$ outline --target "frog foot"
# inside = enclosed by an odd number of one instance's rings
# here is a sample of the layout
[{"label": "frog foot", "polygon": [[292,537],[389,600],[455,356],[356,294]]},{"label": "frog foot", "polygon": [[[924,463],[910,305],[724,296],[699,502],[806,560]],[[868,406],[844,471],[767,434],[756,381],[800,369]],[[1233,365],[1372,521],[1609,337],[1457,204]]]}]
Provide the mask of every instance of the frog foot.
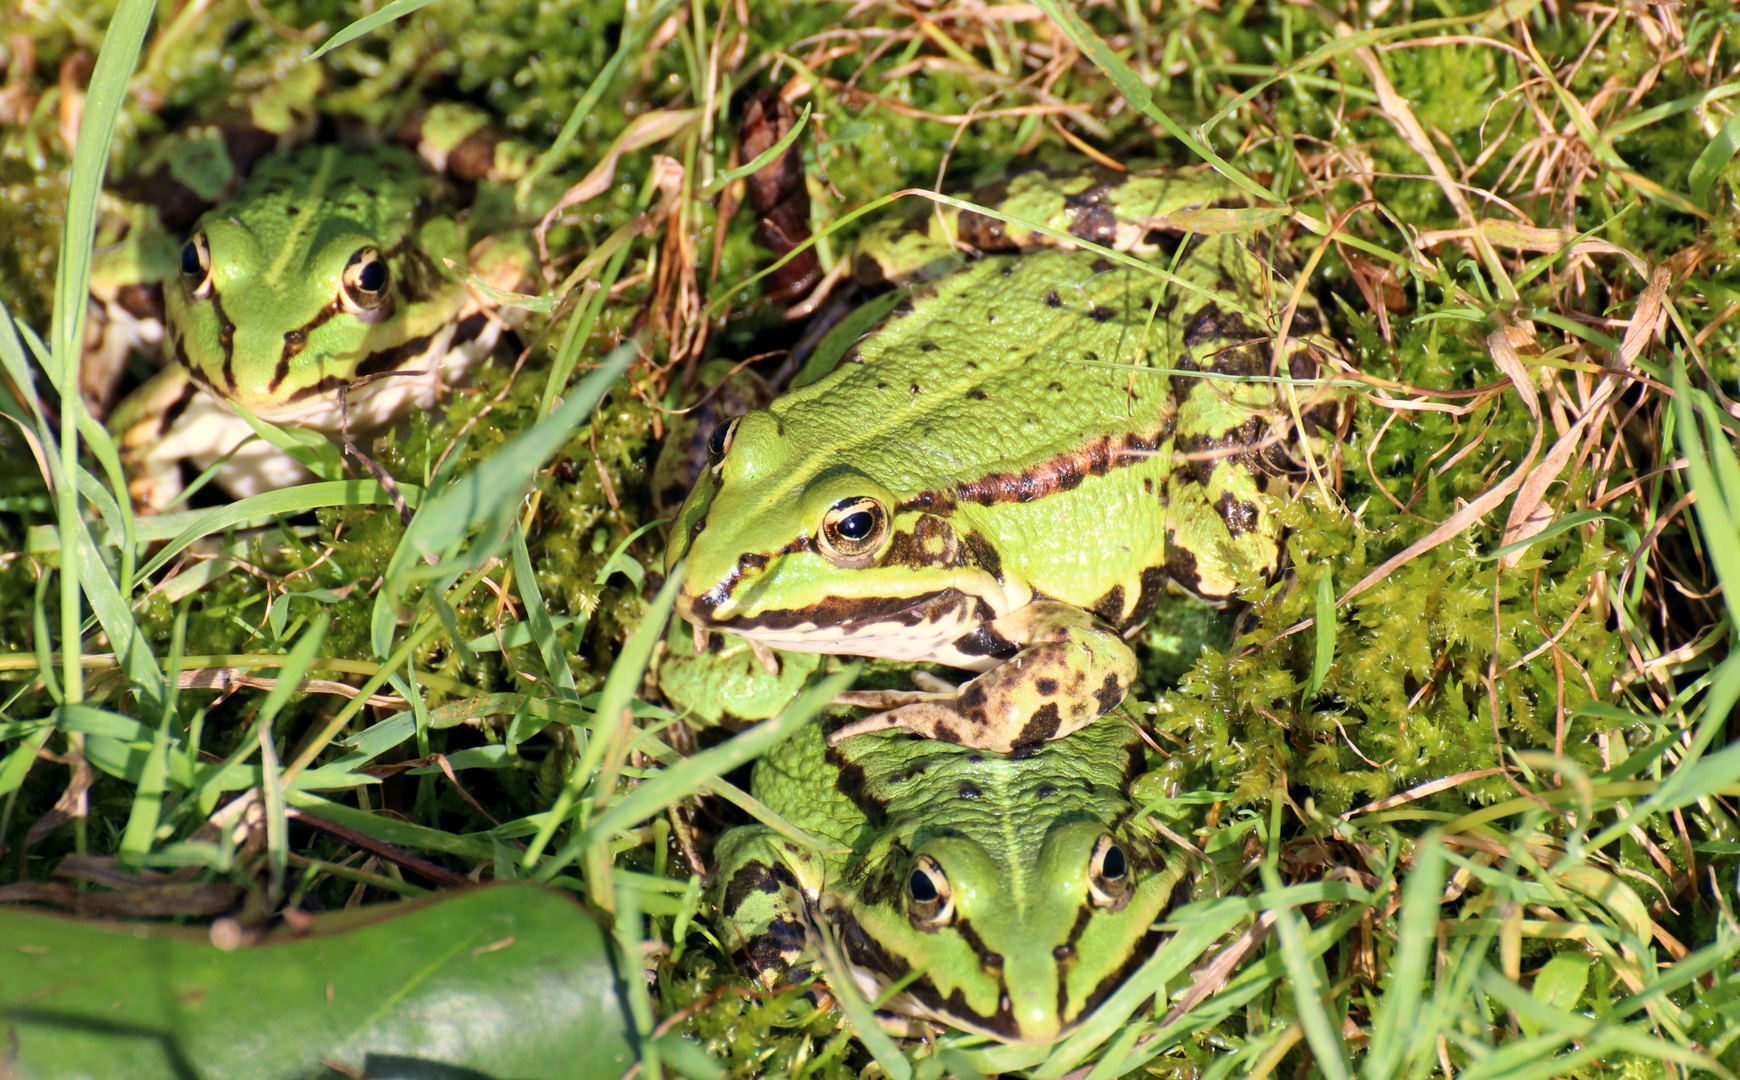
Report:
[{"label": "frog foot", "polygon": [[840,695],[839,703],[883,710],[836,730],[828,739],[831,746],[855,735],[894,728],[980,750],[1003,753],[1025,750],[1081,729],[1122,701],[1136,673],[1135,654],[1116,632],[1087,611],[1055,601],[1037,601],[982,626],[983,636],[1014,648],[1009,658],[955,688],[927,679],[922,689],[867,691]]},{"label": "frog foot", "polygon": [[892,690],[850,691],[837,695],[830,704],[883,711],[917,703],[953,699],[958,693],[958,686],[924,670],[914,670],[910,674],[915,690]]}]

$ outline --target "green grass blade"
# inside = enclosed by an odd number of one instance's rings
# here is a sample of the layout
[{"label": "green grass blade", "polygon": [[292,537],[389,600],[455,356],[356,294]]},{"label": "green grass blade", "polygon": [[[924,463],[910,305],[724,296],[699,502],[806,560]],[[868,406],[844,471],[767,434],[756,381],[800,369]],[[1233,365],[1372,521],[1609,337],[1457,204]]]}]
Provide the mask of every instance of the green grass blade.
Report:
[{"label": "green grass blade", "polygon": [[1311,677],[1305,695],[1306,699],[1315,698],[1321,689],[1334,657],[1336,628],[1336,614],[1332,571],[1325,565],[1318,580],[1315,601],[1315,650]]},{"label": "green grass blade", "polygon": [[[1315,1057],[1317,1066],[1325,1080],[1350,1080],[1351,1075],[1338,1025],[1333,1023],[1324,1004],[1323,995],[1328,989],[1322,984],[1306,946],[1305,935],[1299,925],[1297,913],[1290,907],[1279,905],[1270,907],[1276,918],[1275,925],[1300,1022]],[[1278,871],[1266,860],[1260,868],[1266,896],[1279,893],[1281,886]]]},{"label": "green grass blade", "polygon": [[[74,388],[78,383],[98,201],[109,160],[115,125],[155,7],[154,0],[120,0],[110,21],[87,89],[70,176],[54,297],[51,377],[62,386],[60,446],[64,480],[56,490],[57,516],[64,536],[80,514],[73,476],[77,467],[81,402]],[[83,697],[81,650],[81,560],[62,560],[61,585],[62,692],[75,703]],[[99,572],[107,580],[107,567]]]},{"label": "green grass blade", "polygon": [[860,671],[857,664],[815,683],[771,720],[764,721],[712,748],[686,758],[643,783],[592,820],[587,827],[541,870],[540,877],[546,880],[573,859],[594,840],[630,826],[701,790],[707,778],[720,776],[766,753],[828,706],[833,697],[850,687]]},{"label": "green grass blade", "polygon": [[1430,833],[1417,843],[1415,861],[1403,884],[1396,950],[1393,956],[1382,1007],[1374,1019],[1370,1043],[1362,1071],[1365,1080],[1389,1080],[1398,1075],[1410,1046],[1418,1048],[1431,1041],[1419,1031],[1419,1004],[1422,997],[1439,920],[1439,906],[1446,872],[1441,841],[1436,833]]},{"label": "green grass blade", "polygon": [[592,782],[619,725],[629,723],[628,711],[671,611],[682,579],[682,567],[680,563],[668,577],[610,669],[597,706],[595,727],[578,760],[571,766],[567,780],[550,813],[527,848],[520,865],[528,871],[537,865],[537,860],[587,785]]},{"label": "green grass blade", "polygon": [[1688,185],[1693,196],[1699,203],[1707,203],[1715,183],[1740,148],[1740,115],[1730,116],[1693,163],[1687,177]]},{"label": "green grass blade", "polygon": [[525,608],[524,626],[529,630],[531,639],[536,642],[545,668],[545,675],[561,698],[573,700],[578,698],[577,688],[563,649],[536,581],[536,572],[529,554],[523,529],[516,525],[512,530],[510,539],[517,586]]},{"label": "green grass blade", "polygon": [[523,498],[535,472],[554,456],[626,371],[639,352],[632,341],[619,346],[571,392],[559,408],[507,444],[433,498],[411,523],[389,569],[387,590],[397,596],[410,580],[437,578],[453,572],[452,561],[432,567],[422,565],[423,556],[453,556],[466,535],[479,528],[493,540],[480,544],[456,563],[469,567],[487,558],[505,537],[508,519]]},{"label": "green grass blade", "polygon": [[384,25],[414,12],[434,2],[434,0],[394,0],[381,9],[353,22],[333,35],[306,58],[308,62],[313,62],[329,52],[361,37]]}]

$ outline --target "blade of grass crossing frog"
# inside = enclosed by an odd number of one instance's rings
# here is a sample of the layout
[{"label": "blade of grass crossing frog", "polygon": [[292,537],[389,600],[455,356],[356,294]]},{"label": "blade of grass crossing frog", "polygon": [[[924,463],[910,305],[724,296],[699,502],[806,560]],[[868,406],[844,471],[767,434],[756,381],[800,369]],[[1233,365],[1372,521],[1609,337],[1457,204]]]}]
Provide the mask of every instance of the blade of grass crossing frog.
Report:
[{"label": "blade of grass crossing frog", "polygon": [[708,779],[717,778],[771,750],[828,705],[834,697],[849,687],[860,671],[857,664],[812,685],[772,719],[756,725],[718,745],[685,758],[646,781],[588,822],[584,830],[540,870],[540,880],[546,880],[574,859],[588,843],[630,826],[699,791]]},{"label": "blade of grass crossing frog", "polygon": [[308,56],[305,62],[313,62],[329,52],[361,37],[381,26],[410,14],[435,1],[433,0],[394,0],[381,9],[353,22],[327,39],[321,46]]},{"label": "blade of grass crossing frog", "polygon": [[[630,342],[617,347],[569,395],[559,408],[499,449],[475,468],[433,496],[407,529],[389,567],[387,590],[398,596],[410,581],[444,577],[457,565],[467,570],[489,558],[506,538],[508,519],[523,497],[535,473],[557,453],[628,368],[638,354],[637,344]],[[473,530],[481,528],[486,537],[461,559],[457,549]],[[422,565],[422,556],[439,556],[444,560],[433,567]]]},{"label": "blade of grass crossing frog", "polygon": [[1315,651],[1311,676],[1305,695],[1307,700],[1315,698],[1321,689],[1334,657],[1336,628],[1336,612],[1334,599],[1333,576],[1331,569],[1326,565],[1322,570],[1317,584],[1315,602]]},{"label": "blade of grass crossing frog", "polygon": [[341,453],[331,439],[315,431],[298,428],[284,428],[259,418],[239,402],[230,402],[230,406],[254,431],[258,437],[296,461],[321,480],[334,481],[344,479],[345,471]]},{"label": "blade of grass crossing frog", "polygon": [[[87,88],[69,179],[65,221],[58,260],[51,336],[55,381],[66,387],[76,387],[83,340],[98,203],[117,119],[154,10],[154,0],[120,0],[109,23]],[[63,690],[71,702],[83,699],[80,645],[82,559],[65,559],[62,566],[61,587]],[[78,461],[80,399],[76,393],[61,394],[60,454],[68,476]],[[57,517],[63,536],[71,534],[80,517],[76,487],[64,482],[56,490]],[[100,573],[107,580],[108,570],[99,563]]]},{"label": "blade of grass crossing frog", "polygon": [[1054,1080],[1070,1071],[1116,1033],[1150,997],[1164,997],[1166,985],[1218,939],[1251,914],[1249,905],[1216,903],[1181,921],[1170,937],[1066,1039],[1057,1045],[1034,1075],[1037,1080]]},{"label": "blade of grass crossing frog", "polygon": [[[1346,1050],[1338,1025],[1333,1023],[1325,1006],[1324,995],[1329,989],[1312,955],[1307,951],[1297,912],[1283,902],[1271,907],[1276,919],[1275,925],[1301,1025],[1324,1080],[1351,1080]],[[1260,868],[1266,898],[1272,903],[1282,887],[1278,872],[1272,860],[1266,860]]]},{"label": "blade of grass crossing frog", "polygon": [[1418,1047],[1431,1039],[1421,1039],[1419,1007],[1437,934],[1440,901],[1446,872],[1440,835],[1433,831],[1416,844],[1414,865],[1403,882],[1399,925],[1380,1010],[1374,1019],[1369,1047],[1362,1069],[1363,1080],[1390,1080],[1401,1072],[1410,1046]]},{"label": "blade of grass crossing frog", "polygon": [[[581,756],[572,766],[560,795],[523,856],[522,867],[530,872],[588,783],[606,761],[607,751],[624,749],[632,722],[630,703],[644,675],[656,643],[660,640],[682,578],[683,564],[677,564],[610,669],[597,706],[591,738],[584,741]],[[609,795],[600,782],[592,801],[596,810]],[[577,741],[581,741],[582,728],[574,727]],[[547,880],[553,869],[538,880]]]},{"label": "blade of grass crossing frog", "polygon": [[547,678],[555,688],[558,697],[568,700],[577,700],[579,695],[561,643],[556,636],[556,630],[537,584],[536,573],[530,558],[523,529],[517,523],[511,533],[510,540],[517,586],[525,608],[524,626],[529,630],[531,640],[536,642]]},{"label": "blade of grass crossing frog", "polygon": [[912,1062],[902,1054],[890,1037],[876,1022],[872,1007],[864,998],[844,961],[832,923],[827,920],[817,920],[819,952],[828,986],[858,1039],[890,1080],[913,1080]]}]

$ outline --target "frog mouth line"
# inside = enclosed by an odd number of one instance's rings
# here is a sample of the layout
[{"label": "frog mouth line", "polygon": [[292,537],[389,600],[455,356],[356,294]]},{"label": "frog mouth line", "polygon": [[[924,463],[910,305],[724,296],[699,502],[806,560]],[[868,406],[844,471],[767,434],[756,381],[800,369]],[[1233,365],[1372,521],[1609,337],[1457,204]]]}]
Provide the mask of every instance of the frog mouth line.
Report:
[{"label": "frog mouth line", "polygon": [[773,646],[796,648],[806,651],[917,660],[927,658],[998,615],[987,600],[952,586],[911,597],[833,598],[803,608],[770,610],[755,615],[710,619],[704,602],[697,600],[684,616],[704,627],[762,641]]}]

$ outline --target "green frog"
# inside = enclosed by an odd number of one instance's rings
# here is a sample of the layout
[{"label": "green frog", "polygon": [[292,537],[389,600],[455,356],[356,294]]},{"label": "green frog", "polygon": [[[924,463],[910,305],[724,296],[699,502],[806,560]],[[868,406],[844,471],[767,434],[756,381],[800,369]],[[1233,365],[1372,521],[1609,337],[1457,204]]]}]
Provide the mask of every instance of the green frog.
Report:
[{"label": "green frog", "polygon": [[1126,794],[1145,763],[1144,746],[1132,723],[1121,714],[1024,756],[990,754],[894,732],[863,734],[829,748],[821,725],[807,726],[754,767],[753,789],[770,807],[839,851],[813,852],[760,825],[738,827],[720,837],[710,895],[720,939],[740,970],[771,990],[799,984],[822,971],[822,934],[832,934],[861,994],[876,1002],[896,983],[903,987],[882,1005],[881,1022],[900,1033],[917,1034],[916,1017],[1010,1042],[1043,1046],[1065,1036],[1147,957],[1161,939],[1153,924],[1175,904],[1189,899],[1193,884],[1182,852],[1168,845]]},{"label": "green frog", "polygon": [[254,435],[240,408],[264,420],[337,435],[381,430],[412,410],[433,408],[440,390],[496,349],[508,324],[461,276],[468,270],[498,288],[515,290],[531,268],[524,246],[468,235],[448,183],[402,146],[326,146],[266,157],[234,195],[202,215],[176,254],[163,288],[162,370],[119,404],[111,417],[135,506],[159,511],[180,496],[183,460],[204,469],[231,454],[216,480],[238,498],[304,481],[310,476],[299,462]]},{"label": "green frog", "polygon": [[[1311,465],[1330,474],[1340,412],[1336,397],[1313,380],[1344,362],[1310,294],[1302,296],[1279,338],[1292,287],[1269,260],[1263,229],[1286,215],[1247,201],[1213,172],[1033,171],[978,197],[1011,220],[950,209],[928,212],[926,227],[874,230],[857,256],[856,278],[902,286],[825,340],[782,397],[714,428],[707,463],[674,524],[666,562],[687,564],[675,610],[695,628],[697,655],[712,630],[745,637],[756,647],[927,662],[978,673],[958,686],[921,674],[914,689],[853,692],[840,701],[876,711],[832,734],[833,742],[892,726],[982,751],[1022,752],[1078,731],[1122,702],[1137,673],[1130,639],[1169,593],[1224,604],[1243,587],[1271,581],[1281,567],[1282,533],[1271,507]],[[1079,245],[1084,242],[1141,258],[1134,266]]]}]

